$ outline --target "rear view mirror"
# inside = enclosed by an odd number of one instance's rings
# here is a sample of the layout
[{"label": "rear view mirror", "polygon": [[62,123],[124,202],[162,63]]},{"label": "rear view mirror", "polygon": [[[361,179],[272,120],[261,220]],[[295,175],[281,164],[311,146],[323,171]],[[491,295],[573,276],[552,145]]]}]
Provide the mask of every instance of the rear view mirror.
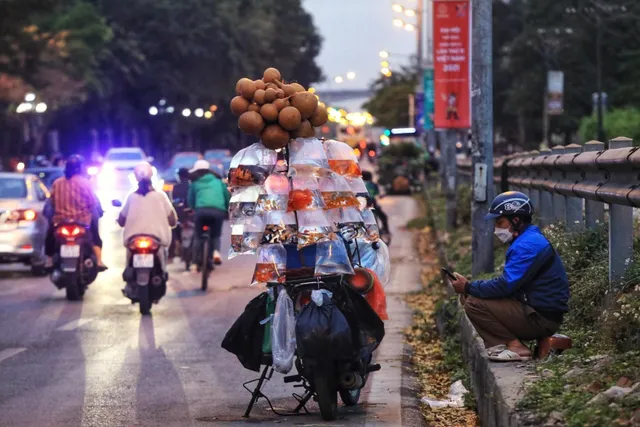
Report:
[{"label": "rear view mirror", "polygon": [[114,200],[116,199],[112,200],[112,206],[117,207],[122,207],[122,202],[118,200]]}]

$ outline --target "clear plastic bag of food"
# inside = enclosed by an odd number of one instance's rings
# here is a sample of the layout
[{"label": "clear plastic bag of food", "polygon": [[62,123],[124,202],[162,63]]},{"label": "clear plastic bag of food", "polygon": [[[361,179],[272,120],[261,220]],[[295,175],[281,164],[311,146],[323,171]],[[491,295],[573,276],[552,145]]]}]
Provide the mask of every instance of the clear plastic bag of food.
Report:
[{"label": "clear plastic bag of food", "polygon": [[335,275],[340,274],[346,274],[350,275],[354,274],[353,268],[346,248],[342,240],[340,239],[335,239],[333,240],[321,242],[317,244],[316,253],[316,259],[315,276]]},{"label": "clear plastic bag of food", "polygon": [[256,143],[238,152],[231,161],[228,178],[229,184],[229,188],[242,187],[257,185],[262,185],[270,174],[274,169],[277,161],[277,153],[267,148],[260,143]]},{"label": "clear plastic bag of food", "polygon": [[261,242],[265,226],[263,217],[258,216],[254,216],[247,219],[244,224],[242,244],[242,254],[255,254]]},{"label": "clear plastic bag of food", "polygon": [[363,219],[366,231],[367,238],[365,238],[371,242],[378,242],[380,238],[380,232],[378,224],[374,213],[372,209],[366,209],[360,212]]},{"label": "clear plastic bag of food", "polygon": [[247,218],[256,215],[257,202],[262,189],[260,186],[252,186],[239,189],[238,191],[235,191],[230,200],[229,205],[229,219],[232,225],[233,224],[243,221]]},{"label": "clear plastic bag of food", "polygon": [[345,177],[349,185],[352,192],[357,196],[369,197],[369,193],[364,181],[361,177]]},{"label": "clear plastic bag of food", "polygon": [[272,173],[266,180],[262,191],[257,200],[257,204],[256,209],[257,213],[262,214],[272,211],[282,211],[287,210],[289,198],[290,185],[287,177],[278,173]]},{"label": "clear plastic bag of food", "polygon": [[261,244],[297,244],[297,232],[298,228],[294,212],[276,211],[271,211],[266,214],[265,221],[265,228],[262,237]]},{"label": "clear plastic bag of food", "polygon": [[252,283],[252,285],[272,283],[284,283],[286,280],[286,268],[287,252],[283,245],[279,244],[270,244],[260,246],[257,251],[257,258]]},{"label": "clear plastic bag of food", "polygon": [[281,288],[279,291],[271,329],[272,355],[274,369],[281,374],[286,374],[290,372],[293,367],[296,347],[296,322],[294,308],[294,303],[285,290]]},{"label": "clear plastic bag of food", "polygon": [[231,242],[228,254],[228,259],[231,259],[237,256],[242,255],[243,242],[244,222],[239,224],[233,224],[231,227]]},{"label": "clear plastic bag of food", "polygon": [[316,138],[296,138],[289,143],[289,176],[308,175],[319,176],[329,170],[329,163],[322,142]]},{"label": "clear plastic bag of food", "polygon": [[298,249],[322,242],[331,240],[335,235],[332,230],[332,228],[323,210],[314,210],[310,211],[300,211],[297,213],[298,221],[298,231],[297,235],[298,239]]},{"label": "clear plastic bag of food", "polygon": [[293,178],[292,179],[292,189],[289,193],[288,211],[298,211],[324,209],[325,206],[317,178],[309,176],[298,176]]},{"label": "clear plastic bag of food", "polygon": [[346,176],[357,177],[361,176],[362,174],[360,167],[359,168],[357,157],[350,146],[342,142],[334,140],[329,140],[324,143],[325,150],[331,170],[340,175]]},{"label": "clear plastic bag of food", "polygon": [[319,186],[326,209],[332,209],[350,207],[359,207],[359,202],[344,177],[333,172],[319,179]]}]

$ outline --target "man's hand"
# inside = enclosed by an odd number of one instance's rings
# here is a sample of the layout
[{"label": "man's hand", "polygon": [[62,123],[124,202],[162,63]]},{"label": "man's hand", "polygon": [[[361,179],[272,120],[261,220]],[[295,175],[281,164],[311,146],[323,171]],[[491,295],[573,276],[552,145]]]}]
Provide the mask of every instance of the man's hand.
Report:
[{"label": "man's hand", "polygon": [[455,272],[453,273],[456,278],[456,280],[450,280],[453,287],[456,293],[460,294],[464,294],[465,292],[465,288],[468,282],[468,280],[463,276],[458,273]]}]

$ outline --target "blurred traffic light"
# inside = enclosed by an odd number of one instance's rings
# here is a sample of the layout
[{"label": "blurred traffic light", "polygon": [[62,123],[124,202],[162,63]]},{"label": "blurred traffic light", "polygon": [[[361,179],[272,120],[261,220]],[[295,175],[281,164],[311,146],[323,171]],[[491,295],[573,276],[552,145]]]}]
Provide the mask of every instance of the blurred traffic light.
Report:
[{"label": "blurred traffic light", "polygon": [[391,135],[391,130],[389,129],[385,129],[384,131],[384,135],[388,137]]}]

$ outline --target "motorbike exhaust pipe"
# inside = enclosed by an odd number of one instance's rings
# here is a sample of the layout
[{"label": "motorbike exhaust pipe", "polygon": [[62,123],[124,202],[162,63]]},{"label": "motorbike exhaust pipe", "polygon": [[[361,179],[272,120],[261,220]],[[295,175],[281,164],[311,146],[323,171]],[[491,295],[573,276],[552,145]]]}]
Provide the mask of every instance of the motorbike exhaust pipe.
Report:
[{"label": "motorbike exhaust pipe", "polygon": [[346,372],[341,374],[339,380],[339,384],[342,389],[351,390],[362,388],[363,382],[362,376],[358,373],[354,372]]}]

